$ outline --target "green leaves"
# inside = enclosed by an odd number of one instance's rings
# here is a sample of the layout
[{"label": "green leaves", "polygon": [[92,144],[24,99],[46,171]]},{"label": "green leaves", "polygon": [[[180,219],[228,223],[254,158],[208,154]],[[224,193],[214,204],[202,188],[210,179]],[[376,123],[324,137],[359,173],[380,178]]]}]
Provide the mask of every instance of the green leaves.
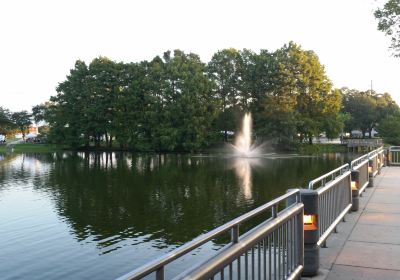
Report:
[{"label": "green leaves", "polygon": [[304,50],[292,41],[274,52],[262,50],[258,53],[247,50],[224,49],[215,53],[207,65],[201,61],[198,55],[177,50],[169,51],[149,61],[134,63],[116,62],[104,57],[98,57],[88,65],[78,60],[68,76],[57,86],[57,95],[50,98],[49,102],[36,106],[32,110],[36,121],[46,120],[50,128],[49,139],[76,147],[91,146],[106,148],[116,147],[138,151],[177,152],[182,151],[198,151],[217,141],[228,140],[228,131],[236,131],[244,112],[251,111],[254,119],[254,134],[259,140],[272,139],[277,143],[311,142],[323,132],[330,138],[337,137],[343,127],[343,121],[349,127],[357,123],[366,131],[376,124],[376,119],[399,110],[388,94],[376,99],[361,98],[353,92],[344,93],[345,114],[340,114],[343,96],[339,90],[335,90],[316,54],[312,51]]},{"label": "green leaves", "polygon": [[395,56],[398,57],[400,56],[400,0],[390,0],[385,3],[383,7],[375,11],[374,14],[375,18],[378,19],[378,30],[382,31],[388,36],[390,36],[391,40],[391,46],[390,46],[393,51]]},{"label": "green leaves", "polygon": [[26,111],[21,111],[19,112],[15,112],[11,114],[11,119],[14,125],[18,127],[23,136],[24,139],[25,135],[25,134],[30,124],[32,124],[31,117],[31,115]]}]

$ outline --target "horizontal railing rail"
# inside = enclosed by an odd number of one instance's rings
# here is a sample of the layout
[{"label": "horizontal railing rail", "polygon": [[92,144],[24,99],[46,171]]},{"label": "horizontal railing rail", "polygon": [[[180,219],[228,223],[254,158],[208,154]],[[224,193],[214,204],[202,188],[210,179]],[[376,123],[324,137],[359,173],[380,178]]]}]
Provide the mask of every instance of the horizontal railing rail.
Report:
[{"label": "horizontal railing rail", "polygon": [[231,231],[231,239],[232,243],[239,243],[239,226],[249,220],[261,214],[271,210],[272,218],[276,218],[278,214],[278,205],[290,198],[296,197],[294,201],[300,203],[300,193],[298,189],[289,192],[239,217],[211,231],[200,236],[180,247],[158,258],[153,261],[126,274],[117,279],[119,280],[126,279],[140,279],[150,274],[156,272],[156,280],[161,280],[165,278],[165,266],[199,247],[204,244],[218,237],[227,232]]},{"label": "horizontal railing rail", "polygon": [[318,187],[322,187],[326,185],[328,183],[335,180],[337,177],[342,175],[347,171],[349,170],[349,164],[345,164],[341,166],[317,178],[310,181],[308,187],[310,189],[314,189]]}]

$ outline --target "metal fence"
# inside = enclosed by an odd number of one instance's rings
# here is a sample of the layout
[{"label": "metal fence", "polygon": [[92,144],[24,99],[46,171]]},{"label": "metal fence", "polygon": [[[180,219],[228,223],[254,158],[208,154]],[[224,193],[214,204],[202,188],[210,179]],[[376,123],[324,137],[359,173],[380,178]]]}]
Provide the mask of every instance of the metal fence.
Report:
[{"label": "metal fence", "polygon": [[[140,279],[153,273],[157,280],[165,279],[165,267],[175,260],[191,252],[202,245],[231,231],[231,243],[225,246],[213,257],[206,262],[181,273],[177,278],[196,279],[294,279],[301,274],[303,267],[303,205],[300,201],[300,191],[296,189],[289,192],[205,234],[159,258],[117,279]],[[272,216],[240,237],[239,235],[239,226],[257,216],[270,212]],[[278,212],[278,205],[286,202],[289,206]]]},{"label": "metal fence", "polygon": [[351,208],[352,204],[351,181],[351,173],[349,170],[349,164],[346,164],[309,182],[309,189],[315,189],[318,194],[318,208],[317,219],[319,239],[316,245],[321,246],[325,242],[327,238],[341,221]]},{"label": "metal fence", "polygon": [[400,165],[400,146],[391,146],[388,151],[388,161],[389,165]]},{"label": "metal fence", "polygon": [[[325,244],[326,240],[352,207],[352,179],[351,170],[358,171],[358,195],[368,186],[370,174],[374,176],[379,173],[384,163],[384,151],[382,147],[375,150],[333,170],[311,181],[308,186],[308,190],[295,189],[205,234],[159,258],[117,279],[141,279],[152,274],[158,280],[164,280],[166,266],[175,260],[184,256],[208,242],[230,232],[231,236],[231,241],[206,261],[184,271],[175,278],[178,279],[284,279],[297,279],[301,273],[316,272],[313,268],[308,271],[308,264],[304,265],[305,249],[309,250],[314,244],[319,248]],[[239,236],[239,226],[257,216],[270,213],[270,215],[254,228]],[[390,163],[400,165],[400,147],[391,147],[388,152]],[[285,202],[287,207],[278,212],[278,206]],[[306,258],[316,259],[314,256],[306,255]]]}]

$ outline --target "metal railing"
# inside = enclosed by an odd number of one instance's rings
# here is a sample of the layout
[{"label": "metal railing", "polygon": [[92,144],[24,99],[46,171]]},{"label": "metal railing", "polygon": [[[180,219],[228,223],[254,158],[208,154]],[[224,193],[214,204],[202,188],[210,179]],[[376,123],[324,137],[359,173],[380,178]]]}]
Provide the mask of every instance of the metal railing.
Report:
[{"label": "metal railing", "polygon": [[319,240],[316,245],[321,246],[325,242],[328,237],[349,211],[352,205],[351,180],[351,173],[349,170],[349,164],[346,164],[309,182],[309,189],[315,189],[318,194],[318,208],[317,219]]},{"label": "metal railing", "polygon": [[[303,271],[309,273],[307,269],[308,264],[304,265],[304,245],[308,251],[315,244],[318,248],[325,245],[326,240],[352,207],[351,170],[358,170],[358,194],[363,191],[368,184],[370,171],[375,175],[382,168],[384,160],[384,149],[381,147],[346,164],[339,167],[309,182],[308,190],[300,189],[291,190],[287,193],[207,233],[155,260],[117,279],[140,279],[153,274],[157,280],[163,280],[165,276],[165,269],[168,264],[184,256],[208,242],[230,232],[232,240],[206,261],[187,270],[178,275],[176,279],[291,279],[296,279]],[[239,226],[259,215],[270,212],[271,216],[252,229],[239,236]],[[392,147],[388,150],[390,162],[400,164],[400,147]],[[278,206],[286,201],[286,207],[278,212]],[[308,260],[312,263],[314,257],[309,255]]]},{"label": "metal railing", "polygon": [[400,146],[391,146],[388,151],[388,159],[389,165],[400,165]]},{"label": "metal railing", "polygon": [[[218,254],[202,265],[197,266],[182,274],[178,278],[204,279],[213,277],[218,274],[221,279],[230,278],[238,279],[242,277],[246,280],[249,275],[255,279],[256,275],[265,277],[270,276],[274,279],[294,279],[299,276],[303,268],[303,205],[300,201],[300,193],[298,189],[291,191],[201,236],[161,257],[118,278],[119,280],[126,279],[140,279],[154,272],[157,280],[165,279],[165,266],[185,255],[206,243],[231,231],[231,242],[219,251]],[[271,217],[243,235],[239,237],[239,226],[253,218],[267,212],[271,210]],[[278,205],[284,202],[294,202],[278,213]]]},{"label": "metal railing", "polygon": [[303,267],[303,205],[299,203],[280,212],[276,218],[266,221],[243,236],[238,243],[225,246],[218,255],[178,276],[177,279],[286,279],[297,279],[301,274]]}]

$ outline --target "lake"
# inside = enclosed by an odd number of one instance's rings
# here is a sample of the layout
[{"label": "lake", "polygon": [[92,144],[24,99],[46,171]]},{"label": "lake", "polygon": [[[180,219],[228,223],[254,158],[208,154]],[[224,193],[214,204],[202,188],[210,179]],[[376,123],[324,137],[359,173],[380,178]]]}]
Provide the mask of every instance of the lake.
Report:
[{"label": "lake", "polygon": [[[127,153],[104,153],[61,152],[57,153],[0,155],[0,279],[92,279],[113,279],[139,266],[244,213],[285,193],[288,188],[305,187],[310,180],[348,161],[348,156],[343,154],[326,154],[314,156],[267,155],[261,158],[238,159],[223,155],[218,156],[186,155],[142,155]],[[182,269],[200,261],[223,246],[225,240],[216,240],[205,245],[185,259],[167,267],[167,275],[174,276],[178,268]]]}]

